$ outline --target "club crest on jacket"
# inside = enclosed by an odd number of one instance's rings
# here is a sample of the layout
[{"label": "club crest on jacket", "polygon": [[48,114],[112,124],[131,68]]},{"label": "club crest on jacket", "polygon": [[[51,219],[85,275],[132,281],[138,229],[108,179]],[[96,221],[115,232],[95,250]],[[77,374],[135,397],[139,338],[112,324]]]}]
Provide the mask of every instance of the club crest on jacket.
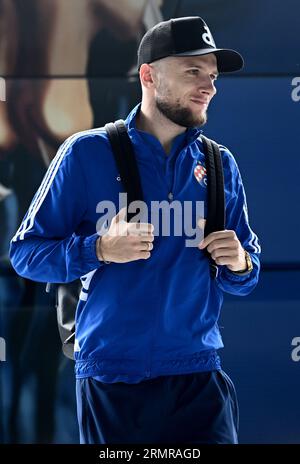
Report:
[{"label": "club crest on jacket", "polygon": [[199,161],[197,161],[197,164],[194,170],[194,175],[196,179],[202,187],[206,187],[207,185],[207,172],[205,166]]}]

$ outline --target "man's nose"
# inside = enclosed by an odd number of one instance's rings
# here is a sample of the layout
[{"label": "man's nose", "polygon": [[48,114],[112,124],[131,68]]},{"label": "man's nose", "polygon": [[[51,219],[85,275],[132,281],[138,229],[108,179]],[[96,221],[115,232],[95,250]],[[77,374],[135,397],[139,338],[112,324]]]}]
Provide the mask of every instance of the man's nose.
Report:
[{"label": "man's nose", "polygon": [[205,93],[209,94],[210,96],[214,96],[216,93],[216,89],[214,83],[214,81],[209,77],[204,81],[206,82],[202,82],[199,86],[200,87],[202,92]]}]

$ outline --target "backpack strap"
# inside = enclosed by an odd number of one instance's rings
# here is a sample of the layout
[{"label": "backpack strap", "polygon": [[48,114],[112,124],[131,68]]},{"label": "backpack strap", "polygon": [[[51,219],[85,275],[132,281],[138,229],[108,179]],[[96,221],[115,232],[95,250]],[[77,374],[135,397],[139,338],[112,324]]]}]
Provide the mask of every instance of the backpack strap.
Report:
[{"label": "backpack strap", "polygon": [[[127,193],[128,206],[134,201],[143,201],[143,193],[141,183],[140,176],[132,143],[127,131],[126,125],[123,120],[119,120],[114,123],[109,123],[105,125],[105,129],[108,135],[112,147],[112,151],[118,168],[125,192]],[[134,213],[127,213],[127,222],[134,216]]]},{"label": "backpack strap", "polygon": [[[206,236],[213,232],[225,229],[225,201],[224,178],[223,168],[221,155],[219,147],[215,142],[202,135],[201,134],[206,160],[207,182],[207,217],[204,234]],[[217,276],[218,268],[208,252],[206,252],[209,258],[211,275],[214,279]]]}]

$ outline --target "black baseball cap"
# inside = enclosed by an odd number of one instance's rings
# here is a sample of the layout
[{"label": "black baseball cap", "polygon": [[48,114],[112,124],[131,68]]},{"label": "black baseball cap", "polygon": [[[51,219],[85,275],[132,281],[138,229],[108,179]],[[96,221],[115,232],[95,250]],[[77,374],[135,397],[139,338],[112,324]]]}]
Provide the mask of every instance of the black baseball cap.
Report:
[{"label": "black baseball cap", "polygon": [[199,56],[214,53],[217,59],[217,65],[219,73],[232,72],[242,69],[244,62],[242,56],[236,51],[229,49],[225,49],[217,48],[212,35],[205,21],[199,16],[173,18],[159,23],[146,32],[141,41],[138,50],[138,70],[143,63],[150,63],[169,56]]}]

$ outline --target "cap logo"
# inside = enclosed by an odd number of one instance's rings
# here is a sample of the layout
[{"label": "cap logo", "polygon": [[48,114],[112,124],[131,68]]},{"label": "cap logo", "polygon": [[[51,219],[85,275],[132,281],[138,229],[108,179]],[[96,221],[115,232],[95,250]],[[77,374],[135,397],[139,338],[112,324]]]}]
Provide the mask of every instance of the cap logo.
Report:
[{"label": "cap logo", "polygon": [[206,32],[202,34],[202,38],[204,42],[208,45],[213,47],[216,48],[216,45],[213,38],[211,33],[207,25],[205,25],[204,28]]}]

